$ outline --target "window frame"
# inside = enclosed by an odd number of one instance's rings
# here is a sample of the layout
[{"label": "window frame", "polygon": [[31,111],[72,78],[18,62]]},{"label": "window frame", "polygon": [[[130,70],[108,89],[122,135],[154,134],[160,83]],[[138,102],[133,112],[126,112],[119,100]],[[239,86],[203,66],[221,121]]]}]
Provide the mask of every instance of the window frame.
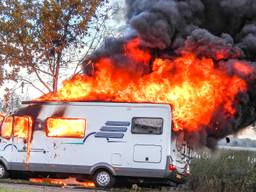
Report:
[{"label": "window frame", "polygon": [[[133,117],[131,123],[131,133],[133,134],[137,134],[152,135],[162,135],[163,133],[164,119],[161,117]],[[161,129],[160,133],[142,133],[134,132],[134,120],[139,118],[148,119],[161,119],[162,121],[161,125]]]},{"label": "window frame", "polygon": [[[67,138],[76,139],[84,139],[86,136],[87,124],[87,120],[85,118],[81,118],[65,117],[48,117],[45,119],[44,128],[45,136],[48,138],[64,139],[69,139]],[[83,120],[85,123],[84,128],[83,137],[67,136],[50,136],[48,135],[49,131],[48,132],[48,127],[47,123],[48,119],[64,119],[79,120]]]},{"label": "window frame", "polygon": [[3,118],[1,122],[0,120],[0,127],[1,127],[6,117],[2,115],[0,115],[0,119],[2,117]]}]

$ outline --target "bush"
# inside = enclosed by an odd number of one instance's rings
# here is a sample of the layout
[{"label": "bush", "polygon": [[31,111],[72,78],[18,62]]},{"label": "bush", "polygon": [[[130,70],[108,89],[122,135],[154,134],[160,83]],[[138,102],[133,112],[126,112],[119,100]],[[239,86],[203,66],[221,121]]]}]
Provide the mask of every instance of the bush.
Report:
[{"label": "bush", "polygon": [[256,156],[256,152],[242,151],[230,151],[221,150],[213,154],[207,153],[203,153],[199,154],[199,158],[193,160],[191,166],[191,171],[192,175],[190,179],[188,184],[190,188],[194,191],[220,192],[229,191],[235,192],[250,191],[256,191],[256,170],[255,166]]}]

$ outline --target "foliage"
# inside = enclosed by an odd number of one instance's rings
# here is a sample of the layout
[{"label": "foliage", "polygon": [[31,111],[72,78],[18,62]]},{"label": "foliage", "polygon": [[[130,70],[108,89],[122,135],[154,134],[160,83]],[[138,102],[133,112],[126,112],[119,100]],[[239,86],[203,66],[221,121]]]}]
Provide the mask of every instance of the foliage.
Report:
[{"label": "foliage", "polygon": [[213,155],[209,154],[201,154],[199,158],[193,160],[191,167],[192,176],[189,182],[189,187],[194,191],[204,191],[213,192],[231,191],[235,192],[246,191],[256,191],[256,170],[255,166],[256,160],[256,153],[247,151],[220,151],[222,152],[217,152]]},{"label": "foliage", "polygon": [[[39,89],[29,77],[20,79],[18,75],[22,69],[26,69],[29,74],[35,74],[38,80],[48,92],[57,90],[60,73],[60,69],[68,66],[70,59],[67,54],[67,50],[72,49],[81,50],[86,46],[85,37],[88,33],[90,22],[95,15],[96,10],[102,5],[104,0],[69,0],[65,1],[59,0],[44,0],[40,1],[28,0],[0,0],[0,84],[4,79],[21,80]],[[7,64],[9,65],[8,70],[3,71]]]}]

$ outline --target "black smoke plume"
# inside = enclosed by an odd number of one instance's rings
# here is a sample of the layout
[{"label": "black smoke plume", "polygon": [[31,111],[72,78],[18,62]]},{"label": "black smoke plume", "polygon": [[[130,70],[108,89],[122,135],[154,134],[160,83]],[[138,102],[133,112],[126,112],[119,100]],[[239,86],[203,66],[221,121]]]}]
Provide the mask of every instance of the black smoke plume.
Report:
[{"label": "black smoke plume", "polygon": [[[118,39],[106,39],[105,44],[91,55],[84,63],[84,72],[89,75],[93,75],[90,70],[90,63],[94,63],[103,57],[107,57],[112,60],[115,65],[131,70],[130,69],[139,64],[132,61],[124,54],[123,46],[130,38],[138,37],[142,40],[141,49],[146,49],[151,51],[153,56],[162,57],[171,56],[169,57],[177,56],[185,52],[192,52],[199,57],[210,57],[214,59],[217,68],[221,69],[224,68],[228,70],[231,75],[236,74],[247,82],[248,88],[248,92],[238,94],[234,105],[237,111],[235,116],[231,118],[227,118],[222,109],[216,109],[216,113],[213,116],[211,123],[200,132],[194,133],[185,133],[185,137],[190,145],[205,146],[210,148],[214,148],[218,140],[230,134],[236,133],[241,129],[253,123],[256,119],[256,76],[255,68],[256,54],[256,0],[126,0],[127,14],[128,35]],[[242,74],[235,70],[233,65],[237,60],[244,62],[251,66],[254,72],[249,75]],[[151,69],[143,69],[142,73],[148,73]],[[221,51],[223,53],[221,57],[217,54]]]}]

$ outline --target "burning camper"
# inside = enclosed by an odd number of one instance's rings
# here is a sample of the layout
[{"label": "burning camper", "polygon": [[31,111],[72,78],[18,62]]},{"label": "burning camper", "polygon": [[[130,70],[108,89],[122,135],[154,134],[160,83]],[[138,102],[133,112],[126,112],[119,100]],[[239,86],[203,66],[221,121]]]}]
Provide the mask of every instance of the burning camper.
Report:
[{"label": "burning camper", "polygon": [[182,149],[176,147],[176,143],[172,131],[172,122],[170,105],[166,104],[124,103],[88,102],[71,102],[67,103],[55,102],[46,102],[42,103],[32,102],[12,115],[6,117],[2,125],[0,149],[1,162],[0,177],[6,177],[8,172],[16,171],[39,172],[42,174],[66,174],[75,175],[80,178],[87,175],[93,176],[94,183],[100,187],[108,187],[114,184],[115,177],[126,177],[144,180],[151,178],[158,179],[165,182],[182,182],[189,171],[188,163],[189,159]]},{"label": "burning camper", "polygon": [[[3,171],[21,170],[69,173],[94,175],[94,180],[98,186],[110,186],[113,182],[115,176],[126,176],[139,178],[154,177],[167,179],[169,175],[174,174],[176,179],[180,180],[188,171],[187,159],[189,159],[187,146],[197,148],[207,147],[213,150],[219,140],[231,134],[235,134],[256,121],[256,53],[256,41],[255,10],[256,6],[252,6],[252,1],[245,2],[235,1],[231,2],[220,0],[213,1],[199,0],[186,0],[182,1],[166,0],[152,1],[126,0],[127,8],[127,29],[125,35],[119,38],[106,40],[102,45],[82,62],[82,73],[76,74],[63,82],[63,86],[57,91],[47,93],[36,99],[37,103],[32,103],[18,111],[10,117],[6,117],[2,125],[1,154]],[[179,138],[172,135],[182,133],[181,145],[177,148],[175,142]],[[5,177],[6,171],[0,174]],[[157,104],[141,104],[143,103],[159,103]],[[103,101],[97,103],[90,101]]]}]

